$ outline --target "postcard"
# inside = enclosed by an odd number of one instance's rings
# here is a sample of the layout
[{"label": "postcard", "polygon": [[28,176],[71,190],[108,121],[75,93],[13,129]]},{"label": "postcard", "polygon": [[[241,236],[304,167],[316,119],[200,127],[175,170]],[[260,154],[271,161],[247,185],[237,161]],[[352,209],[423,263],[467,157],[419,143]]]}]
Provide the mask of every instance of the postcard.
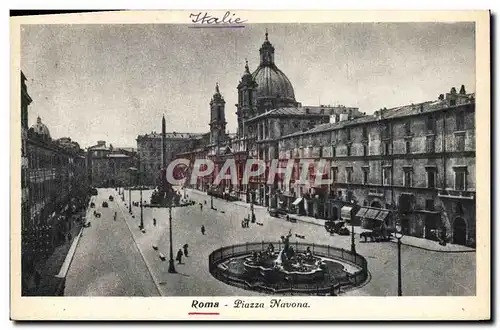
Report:
[{"label": "postcard", "polygon": [[189,10],[110,12],[11,17],[11,319],[18,320],[483,320],[490,319],[490,86],[489,11],[297,11]]}]

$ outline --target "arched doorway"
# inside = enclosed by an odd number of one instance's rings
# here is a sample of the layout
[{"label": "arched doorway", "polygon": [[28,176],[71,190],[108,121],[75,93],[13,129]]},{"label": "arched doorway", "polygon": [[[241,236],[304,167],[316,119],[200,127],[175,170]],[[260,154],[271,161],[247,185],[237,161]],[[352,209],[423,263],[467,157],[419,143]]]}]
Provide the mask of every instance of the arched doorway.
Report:
[{"label": "arched doorway", "polygon": [[465,220],[461,217],[457,217],[454,221],[453,226],[453,242],[454,244],[465,245],[466,243],[466,229],[467,229]]},{"label": "arched doorway", "polygon": [[333,207],[332,210],[331,219],[334,221],[338,220],[338,209],[337,207]]},{"label": "arched doorway", "polygon": [[373,201],[371,204],[371,207],[378,208],[382,208],[381,203],[377,201]]}]

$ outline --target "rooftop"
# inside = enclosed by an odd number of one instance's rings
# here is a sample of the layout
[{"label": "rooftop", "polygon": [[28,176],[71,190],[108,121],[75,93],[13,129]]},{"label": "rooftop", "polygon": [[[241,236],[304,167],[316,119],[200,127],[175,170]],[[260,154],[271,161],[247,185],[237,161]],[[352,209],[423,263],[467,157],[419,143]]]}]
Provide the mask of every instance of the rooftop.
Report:
[{"label": "rooftop", "polygon": [[[172,132],[166,132],[164,136],[168,139],[181,139],[196,138],[200,137],[204,134],[202,133],[192,133]],[[163,134],[155,132],[152,132],[147,134],[141,135],[138,136],[137,139],[146,138],[150,138],[157,139],[155,138],[161,139]]]},{"label": "rooftop", "polygon": [[329,115],[328,113],[324,113],[324,109],[328,109],[325,107],[286,107],[284,108],[278,108],[259,115],[255,117],[248,119],[247,122],[250,122],[255,120],[264,118],[268,117],[301,116],[310,116],[319,117],[323,116],[328,117]]},{"label": "rooftop", "polygon": [[[377,111],[373,114],[334,123],[328,123],[319,125],[306,131],[292,133],[280,138],[285,138],[322,132],[330,131],[348,126],[353,126],[366,123],[378,121],[384,119],[390,119],[406,117],[416,115],[423,113],[429,113],[434,112],[448,108],[451,108],[446,100],[437,100],[433,101],[428,101],[415,104],[411,104]],[[471,103],[475,95],[474,93],[467,94]],[[464,103],[456,105],[459,106]]]}]

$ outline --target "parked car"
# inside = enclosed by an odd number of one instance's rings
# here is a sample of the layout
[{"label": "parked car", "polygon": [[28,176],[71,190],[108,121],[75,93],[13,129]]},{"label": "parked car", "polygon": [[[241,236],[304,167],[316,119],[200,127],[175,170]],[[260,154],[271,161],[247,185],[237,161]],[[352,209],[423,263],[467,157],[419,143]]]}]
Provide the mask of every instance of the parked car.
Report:
[{"label": "parked car", "polygon": [[108,207],[108,203],[105,201],[103,201],[102,206],[103,207],[107,208]]},{"label": "parked car", "polygon": [[109,201],[113,201],[114,199],[112,195],[109,196]]}]

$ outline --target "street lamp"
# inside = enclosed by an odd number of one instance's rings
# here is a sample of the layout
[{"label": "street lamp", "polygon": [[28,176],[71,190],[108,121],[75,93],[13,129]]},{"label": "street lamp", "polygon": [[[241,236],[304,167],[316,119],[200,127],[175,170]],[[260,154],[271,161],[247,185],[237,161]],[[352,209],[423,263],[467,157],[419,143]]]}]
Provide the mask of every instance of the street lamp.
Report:
[{"label": "street lamp", "polygon": [[402,227],[400,222],[397,222],[395,226],[395,236],[398,241],[397,243],[398,251],[398,296],[402,296],[401,270],[401,240],[403,236]]},{"label": "street lamp", "polygon": [[352,216],[350,220],[351,224],[351,252],[354,254],[356,254],[355,241],[354,227],[354,223],[352,218]]},{"label": "street lamp", "polygon": [[170,255],[168,272],[171,273],[176,273],[175,265],[174,264],[173,251],[172,232],[172,207],[173,199],[170,203],[169,208],[169,218],[170,238]]},{"label": "street lamp", "polygon": [[138,170],[134,167],[130,167],[129,170],[131,177],[129,191],[129,213],[132,214],[132,208],[131,193],[132,179],[132,173]]}]

